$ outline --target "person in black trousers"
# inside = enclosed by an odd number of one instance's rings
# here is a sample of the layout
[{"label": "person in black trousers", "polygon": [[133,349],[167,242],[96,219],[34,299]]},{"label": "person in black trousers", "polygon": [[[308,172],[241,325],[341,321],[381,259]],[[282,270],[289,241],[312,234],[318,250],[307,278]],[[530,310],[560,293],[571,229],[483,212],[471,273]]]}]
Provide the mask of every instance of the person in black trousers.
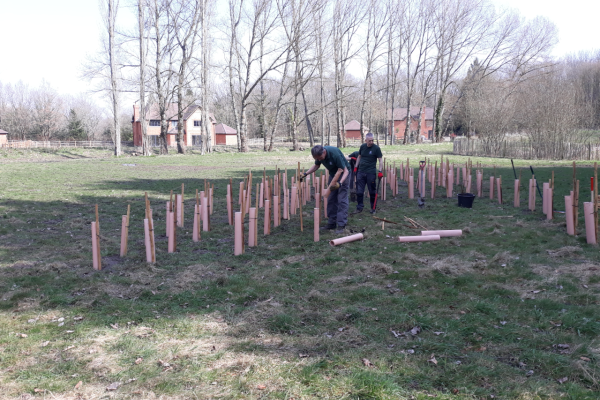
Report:
[{"label": "person in black trousers", "polygon": [[[356,175],[357,195],[357,207],[356,212],[362,212],[364,205],[364,197],[365,185],[367,186],[370,193],[371,213],[375,212],[376,179],[382,177],[382,153],[380,147],[374,144],[374,137],[372,133],[368,133],[365,137],[365,143],[361,145],[354,169]],[[377,171],[377,160],[379,160],[379,168]]]}]

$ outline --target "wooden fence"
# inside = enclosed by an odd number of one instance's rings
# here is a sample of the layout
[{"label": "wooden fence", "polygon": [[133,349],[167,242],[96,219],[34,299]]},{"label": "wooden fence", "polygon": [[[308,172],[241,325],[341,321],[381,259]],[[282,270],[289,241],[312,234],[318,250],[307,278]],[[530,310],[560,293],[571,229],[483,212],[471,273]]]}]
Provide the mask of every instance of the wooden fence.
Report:
[{"label": "wooden fence", "polygon": [[479,139],[456,138],[453,143],[453,154],[457,155],[527,159],[532,160],[539,159],[562,160],[596,160],[600,159],[600,144],[591,144],[562,142],[558,143],[549,141],[532,144],[532,142],[526,139],[507,139],[495,145],[486,143]]},{"label": "wooden fence", "polygon": [[[22,141],[11,140],[2,144],[2,148],[63,148],[67,147],[94,148],[110,148],[114,147],[113,142],[109,141],[32,141],[30,140]],[[127,144],[123,143],[122,145],[126,146]]]}]

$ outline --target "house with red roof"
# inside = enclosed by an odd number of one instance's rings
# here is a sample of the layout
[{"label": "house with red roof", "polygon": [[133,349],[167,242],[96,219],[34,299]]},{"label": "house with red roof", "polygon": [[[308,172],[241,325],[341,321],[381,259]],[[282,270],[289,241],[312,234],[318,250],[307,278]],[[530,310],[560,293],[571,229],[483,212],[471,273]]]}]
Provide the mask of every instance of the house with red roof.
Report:
[{"label": "house with red roof", "polygon": [[8,143],[8,132],[4,131],[5,130],[0,129],[0,148],[1,146]]},{"label": "house with red roof", "polygon": [[223,123],[219,123],[221,124],[217,124],[215,128],[216,140],[215,144],[220,145],[228,145],[237,146],[237,131],[234,129]]},{"label": "house with red roof", "polygon": [[[344,126],[344,129],[346,133],[346,138],[349,139],[361,139],[360,124],[357,120],[353,120],[349,122]],[[363,133],[365,134],[369,132],[369,128],[363,125]]]},{"label": "house with red roof", "polygon": [[[418,131],[423,139],[433,139],[433,108],[429,107],[424,107],[423,110],[424,116],[419,129],[419,119],[421,111],[421,107],[411,107],[408,120],[410,120],[410,126],[409,131],[414,135],[416,135]],[[387,113],[388,131],[388,136],[393,132],[396,139],[404,140],[405,129],[407,125],[407,108],[394,108],[393,111],[389,109]]]},{"label": "house with red roof", "polygon": [[[199,145],[202,125],[202,110],[200,105],[192,104],[184,109],[183,118],[184,141],[187,146]],[[150,137],[151,145],[155,146],[159,146],[160,126],[160,118],[159,109],[157,104],[153,104],[147,107],[145,119],[146,119],[147,133]],[[167,146],[176,146],[177,128],[177,103],[171,103],[165,113],[165,118],[168,124],[167,141]],[[136,102],[133,107],[134,112],[132,119],[134,146],[142,146],[142,131],[139,106]],[[215,144],[215,129],[216,121],[213,114],[209,113],[209,122],[211,142]]]}]

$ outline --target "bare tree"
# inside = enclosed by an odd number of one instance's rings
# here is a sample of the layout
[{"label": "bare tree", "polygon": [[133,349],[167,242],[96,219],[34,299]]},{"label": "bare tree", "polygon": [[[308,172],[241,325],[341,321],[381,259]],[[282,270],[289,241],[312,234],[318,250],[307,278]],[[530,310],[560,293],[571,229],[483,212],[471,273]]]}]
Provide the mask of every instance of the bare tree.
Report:
[{"label": "bare tree", "polygon": [[167,114],[173,95],[174,59],[174,37],[172,25],[168,19],[168,12],[169,0],[152,0],[150,17],[152,25],[154,46],[153,45],[154,57],[153,74],[154,78],[153,83],[154,94],[156,97],[156,107],[158,111],[160,122],[160,154],[168,154],[168,144],[167,137],[169,120],[172,116]]},{"label": "bare tree", "polygon": [[13,85],[7,84],[3,86],[2,95],[2,108],[0,111],[0,127],[8,132],[10,140],[24,140],[33,133],[33,121],[32,116],[34,115],[33,94],[29,87],[21,81]]},{"label": "bare tree", "polygon": [[36,90],[33,96],[33,118],[34,124],[33,129],[42,140],[47,141],[63,127],[64,123],[64,117],[63,102],[54,88],[44,82],[40,88]]},{"label": "bare tree", "polygon": [[346,147],[346,140],[344,128],[345,121],[344,114],[345,88],[345,81],[348,64],[356,55],[361,50],[361,46],[355,43],[355,38],[365,11],[363,3],[357,0],[334,0],[332,23],[333,52],[335,68],[335,104],[337,139],[338,137],[338,147]]},{"label": "bare tree", "polygon": [[[280,22],[276,11],[269,0],[257,0],[245,8],[243,0],[229,0],[229,17],[227,31],[229,42],[229,49],[227,70],[229,75],[231,100],[238,133],[238,147],[240,152],[248,152],[247,112],[251,96],[261,81],[266,75],[275,70],[285,62],[283,58],[287,53],[289,44],[275,40],[278,33],[277,29]],[[265,45],[264,56],[267,61],[262,71],[256,71],[258,62],[257,55],[262,40]]]},{"label": "bare tree", "polygon": [[115,30],[118,7],[119,5],[118,0],[105,0],[106,12],[105,17],[105,27],[108,33],[108,51],[109,65],[110,87],[110,92],[109,92],[113,117],[114,147],[114,155],[118,156],[122,154],[121,145],[121,130],[119,116],[119,110],[120,106],[119,101],[119,72],[117,64],[117,55]]},{"label": "bare tree", "polygon": [[175,42],[179,51],[178,58],[177,84],[176,88],[177,96],[177,149],[179,154],[185,154],[186,150],[186,145],[184,137],[184,110],[189,106],[184,99],[184,92],[187,85],[189,87],[190,65],[198,39],[198,29],[202,15],[201,11],[203,4],[198,0],[193,1],[181,0],[171,0],[168,9],[168,19],[173,25]]},{"label": "bare tree", "polygon": [[383,54],[382,50],[385,43],[390,15],[390,9],[386,7],[378,0],[370,0],[367,11],[367,20],[365,44],[366,68],[365,78],[363,84],[363,91],[360,112],[360,123],[361,141],[364,142],[364,121],[366,104],[369,104],[369,125],[371,128],[372,120],[371,121],[372,110],[373,82],[372,81],[373,75],[376,71],[376,63]]}]

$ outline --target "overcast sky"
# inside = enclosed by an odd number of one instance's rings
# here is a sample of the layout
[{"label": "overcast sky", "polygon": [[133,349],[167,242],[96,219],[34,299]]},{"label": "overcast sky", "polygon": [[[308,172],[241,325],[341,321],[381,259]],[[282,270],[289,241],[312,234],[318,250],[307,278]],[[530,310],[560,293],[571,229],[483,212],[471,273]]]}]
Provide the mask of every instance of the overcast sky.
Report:
[{"label": "overcast sky", "polygon": [[[89,85],[80,78],[82,64],[88,55],[98,51],[100,40],[101,24],[99,8],[97,0],[38,0],[10,1],[6,0],[0,7],[1,22],[0,45],[0,83],[15,83],[21,80],[33,87],[39,86],[43,79],[62,94],[76,94],[87,91]],[[600,25],[597,21],[600,10],[600,0],[571,0],[566,3],[555,0],[494,0],[496,4],[518,9],[525,18],[532,18],[539,15],[547,17],[557,25],[559,30],[559,42],[553,54],[558,57],[571,53],[600,48]]]}]

